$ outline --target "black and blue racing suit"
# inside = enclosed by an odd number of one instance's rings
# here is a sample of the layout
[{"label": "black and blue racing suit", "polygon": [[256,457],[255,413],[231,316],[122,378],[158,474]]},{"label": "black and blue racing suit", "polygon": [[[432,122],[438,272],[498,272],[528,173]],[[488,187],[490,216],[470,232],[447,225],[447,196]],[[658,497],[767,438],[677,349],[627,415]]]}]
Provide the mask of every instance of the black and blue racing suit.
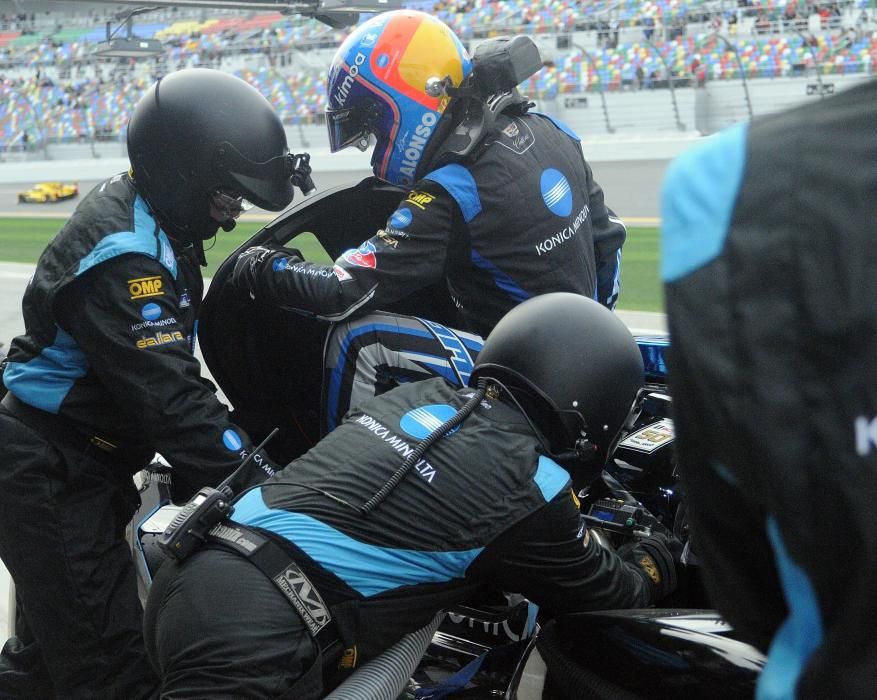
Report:
[{"label": "black and blue racing suit", "polygon": [[692,522],[691,533],[715,605],[741,636],[769,654],[756,694],[762,700],[785,698],[873,698],[877,689],[877,597],[873,594],[877,561],[877,291],[877,248],[874,237],[877,203],[876,82],[872,80],[831,97],[729,129],[679,157],[669,168],[663,188],[663,273],[671,341],[668,361],[675,411],[676,442]]},{"label": "black and blue racing suit", "polygon": [[[255,299],[308,312],[330,321],[344,321],[402,298],[423,287],[444,280],[459,313],[459,325],[468,335],[452,342],[478,352],[468,336],[485,337],[503,315],[520,302],[542,293],[564,291],[588,296],[613,309],[619,296],[621,251],[626,235],[625,226],[604,203],[604,196],[583,156],[579,138],[563,124],[539,112],[519,115],[501,114],[490,137],[462,162],[441,166],[420,179],[378,232],[358,248],[344,252],[331,268],[294,259],[282,251],[263,257],[256,272]],[[338,324],[327,344],[326,366],[329,374],[343,363],[347,376],[335,385],[343,390],[325,401],[337,407],[328,415],[328,428],[336,426],[346,407],[369,394],[368,385],[381,382],[374,372],[398,367],[407,374],[435,375],[435,365],[454,361],[449,352],[425,325],[414,347],[407,347],[412,334],[405,331],[393,338],[392,322],[366,319]],[[362,323],[371,328],[369,345],[363,344]],[[432,338],[432,350],[424,350],[422,338]],[[363,388],[362,394],[347,392],[355,383]]]},{"label": "black and blue racing suit", "polygon": [[[549,614],[648,605],[652,595],[635,567],[587,536],[567,471],[540,452],[539,444],[524,416],[506,403],[484,399],[459,426],[434,443],[382,503],[365,515],[357,509],[382,488],[418,443],[463,406],[474,391],[452,387],[439,377],[400,386],[350,411],[345,422],[302,457],[235,501],[231,524],[241,523],[288,546],[305,577],[288,577],[305,604],[299,615],[270,579],[239,554],[212,548],[199,551],[180,565],[166,563],[158,573],[147,604],[146,631],[148,649],[163,678],[163,692],[175,697],[213,697],[218,690],[240,697],[262,697],[294,683],[317,658],[317,648],[302,619],[319,622],[327,617],[318,599],[330,606],[330,614],[350,620],[346,642],[360,665],[432,618],[438,610],[454,606],[482,587],[522,594]],[[322,697],[299,690],[296,698]]]},{"label": "black and blue racing suit", "polygon": [[143,653],[141,618],[135,573],[123,531],[140,501],[131,477],[159,452],[175,467],[175,496],[180,497],[205,484],[220,482],[251,447],[248,437],[230,422],[228,411],[203,379],[193,351],[203,284],[195,246],[182,246],[162,230],[127,174],[120,174],[97,186],[82,202],[41,256],[23,297],[25,333],[12,341],[3,380],[8,391],[0,410],[0,554],[10,572],[36,644],[12,638],[0,658],[0,696],[143,697],[154,691],[156,682]]}]

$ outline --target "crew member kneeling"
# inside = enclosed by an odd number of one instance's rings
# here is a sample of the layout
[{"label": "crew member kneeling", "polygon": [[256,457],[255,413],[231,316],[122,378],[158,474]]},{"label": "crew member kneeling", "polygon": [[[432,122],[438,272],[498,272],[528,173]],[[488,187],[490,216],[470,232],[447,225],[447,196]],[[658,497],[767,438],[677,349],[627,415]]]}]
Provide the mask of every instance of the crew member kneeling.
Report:
[{"label": "crew member kneeling", "polygon": [[[404,385],[365,402],[319,444],[269,480],[237,497],[232,518],[214,530],[207,545],[182,562],[166,562],[159,571],[146,606],[147,649],[163,680],[162,692],[174,697],[319,697],[339,681],[339,663],[363,662],[385,650],[403,635],[425,625],[438,611],[467,599],[482,585],[522,594],[552,615],[594,609],[648,606],[674,590],[676,578],[673,559],[660,538],[645,539],[622,558],[590,539],[571,489],[570,471],[599,470],[610,456],[626,422],[637,410],[644,369],[635,341],[620,320],[595,301],[570,293],[552,293],[525,302],[507,314],[488,337],[474,370],[471,388],[457,389],[439,378]],[[544,346],[544,338],[556,339],[556,353]]]}]

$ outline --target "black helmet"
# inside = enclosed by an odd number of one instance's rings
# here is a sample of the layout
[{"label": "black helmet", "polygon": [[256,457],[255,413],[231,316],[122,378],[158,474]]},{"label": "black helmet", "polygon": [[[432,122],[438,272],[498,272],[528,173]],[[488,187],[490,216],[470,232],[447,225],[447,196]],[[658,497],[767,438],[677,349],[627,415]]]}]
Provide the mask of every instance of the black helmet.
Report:
[{"label": "black helmet", "polygon": [[595,301],[572,293],[558,292],[538,296],[524,302],[507,313],[490,333],[478,355],[470,384],[482,378],[494,379],[509,391],[548,443],[549,453],[569,459],[574,456],[583,457],[590,451],[602,466],[611,455],[626,423],[637,414],[639,396],[644,380],[643,361],[635,340],[623,322],[613,313]]},{"label": "black helmet", "polygon": [[154,84],[138,102],[128,124],[127,145],[136,185],[162,224],[185,237],[198,239],[212,235],[218,226],[209,216],[211,197],[218,192],[233,198],[241,197],[267,210],[280,211],[292,201],[293,195],[286,137],[282,123],[269,102],[253,86],[230,74],[212,69],[186,69],[169,74]]}]

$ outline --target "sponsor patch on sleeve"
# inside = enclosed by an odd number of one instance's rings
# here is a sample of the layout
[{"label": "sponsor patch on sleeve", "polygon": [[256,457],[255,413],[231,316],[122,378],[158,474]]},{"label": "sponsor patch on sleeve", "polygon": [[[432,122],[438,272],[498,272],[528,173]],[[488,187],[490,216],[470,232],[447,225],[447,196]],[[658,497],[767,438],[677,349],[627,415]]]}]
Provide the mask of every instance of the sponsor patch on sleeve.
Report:
[{"label": "sponsor patch on sleeve", "polygon": [[147,277],[134,279],[127,281],[129,295],[132,300],[150,297],[160,296],[164,295],[162,276],[151,276]]},{"label": "sponsor patch on sleeve", "polygon": [[162,331],[158,331],[146,336],[141,336],[136,342],[137,349],[145,349],[167,345],[180,342],[185,342],[187,339],[181,331],[172,331],[168,332]]},{"label": "sponsor patch on sleeve", "polygon": [[230,427],[223,432],[222,437],[223,444],[229,451],[236,452],[242,448],[243,442],[239,434]]},{"label": "sponsor patch on sleeve", "polygon": [[355,266],[373,269],[377,268],[376,249],[374,245],[371,241],[366,241],[356,249],[350,249],[342,253],[342,258],[350,264]]},{"label": "sponsor patch on sleeve", "polygon": [[661,576],[656,563],[652,557],[648,555],[642,555],[639,561],[640,566],[655,584],[660,584],[661,580]]},{"label": "sponsor patch on sleeve", "polygon": [[381,241],[386,246],[394,249],[398,248],[400,240],[408,237],[406,234],[398,235],[394,229],[381,229],[377,232],[375,237]]},{"label": "sponsor patch on sleeve", "polygon": [[[417,191],[416,190],[410,192],[407,199],[406,198],[405,203],[409,203],[423,210],[435,199],[435,195],[425,192]],[[406,210],[400,209],[397,213],[397,214]]]},{"label": "sponsor patch on sleeve", "polygon": [[353,279],[351,275],[345,270],[341,267],[337,265],[333,265],[333,271],[338,280],[343,282]]},{"label": "sponsor patch on sleeve", "polygon": [[501,130],[502,137],[496,143],[520,155],[527,151],[535,143],[535,137],[529,126],[523,120],[515,119],[509,124]]},{"label": "sponsor patch on sleeve", "polygon": [[413,220],[413,214],[409,207],[402,207],[394,212],[388,221],[388,227],[400,230],[405,229]]}]

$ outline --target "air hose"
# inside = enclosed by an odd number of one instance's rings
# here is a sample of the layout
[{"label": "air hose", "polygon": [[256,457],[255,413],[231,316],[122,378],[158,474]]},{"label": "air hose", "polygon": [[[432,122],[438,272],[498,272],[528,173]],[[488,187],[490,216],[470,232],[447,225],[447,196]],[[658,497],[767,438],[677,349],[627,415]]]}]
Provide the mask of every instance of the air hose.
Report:
[{"label": "air hose", "polygon": [[358,669],[334,690],[326,696],[324,700],[396,700],[402,692],[421,660],[435,633],[445,616],[445,611],[440,611],[428,625],[404,636],[395,644],[375,658]]}]

